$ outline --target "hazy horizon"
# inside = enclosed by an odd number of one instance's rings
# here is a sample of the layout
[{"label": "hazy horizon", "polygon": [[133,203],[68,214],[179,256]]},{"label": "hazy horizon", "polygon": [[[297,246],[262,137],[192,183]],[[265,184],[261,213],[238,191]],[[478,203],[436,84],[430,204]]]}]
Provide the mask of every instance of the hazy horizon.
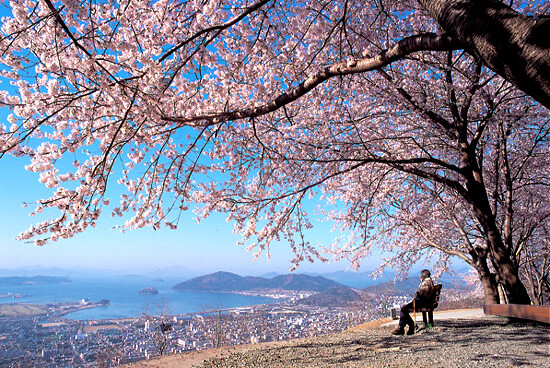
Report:
[{"label": "hazy horizon", "polygon": [[[11,276],[27,276],[32,275],[55,276],[71,275],[80,276],[135,276],[144,277],[157,276],[176,277],[180,276],[185,277],[189,276],[193,277],[222,271],[237,274],[241,276],[260,276],[269,277],[277,275],[282,275],[291,273],[296,274],[323,275],[341,274],[357,275],[364,276],[369,275],[375,270],[361,270],[357,271],[349,270],[329,270],[317,272],[302,271],[299,269],[292,272],[287,270],[282,272],[261,270],[249,273],[227,268],[223,269],[201,270],[194,270],[181,267],[172,267],[153,269],[141,269],[127,270],[99,268],[87,268],[49,267],[35,265],[33,266],[18,267],[8,268],[4,267],[0,268],[0,277]],[[385,273],[395,275],[394,271],[389,270]]]}]

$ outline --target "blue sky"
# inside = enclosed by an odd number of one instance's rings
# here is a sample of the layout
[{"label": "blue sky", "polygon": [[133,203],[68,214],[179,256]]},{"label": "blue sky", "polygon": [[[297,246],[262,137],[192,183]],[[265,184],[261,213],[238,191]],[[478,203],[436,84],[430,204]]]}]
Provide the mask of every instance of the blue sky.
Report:
[{"label": "blue sky", "polygon": [[[37,266],[71,269],[103,269],[116,270],[122,273],[159,272],[169,268],[171,273],[178,272],[173,268],[181,268],[182,274],[211,272],[219,270],[225,270],[242,274],[262,274],[268,272],[286,273],[292,265],[289,261],[294,257],[287,244],[277,244],[272,249],[270,263],[264,255],[253,262],[253,254],[246,251],[236,244],[240,237],[232,233],[233,224],[225,221],[225,215],[217,214],[197,224],[190,210],[176,231],[163,228],[157,231],[147,228],[123,232],[111,228],[118,223],[112,220],[107,211],[100,219],[97,226],[72,238],[50,243],[44,246],[36,246],[33,242],[15,241],[17,234],[41,219],[27,215],[32,211],[33,205],[25,208],[20,205],[24,202],[33,202],[48,194],[47,189],[37,181],[38,174],[26,171],[23,167],[29,162],[29,158],[16,158],[6,155],[0,161],[0,265],[0,269],[28,268]],[[343,262],[330,264],[317,262],[313,264],[304,263],[297,272],[317,272],[322,273],[346,269],[348,264]],[[317,239],[322,239],[328,247],[332,237],[328,230],[329,224],[319,223],[312,235]],[[4,121],[7,111],[0,111],[0,118]]]},{"label": "blue sky", "polygon": [[[240,237],[232,233],[233,224],[226,222],[223,214],[217,214],[197,224],[191,211],[185,211],[188,217],[181,220],[177,230],[145,228],[124,233],[112,227],[125,222],[120,218],[112,219],[109,215],[109,210],[105,208],[96,228],[90,228],[84,233],[69,239],[64,239],[38,247],[32,242],[16,241],[15,237],[22,231],[39,221],[44,221],[46,217],[30,217],[29,213],[34,209],[33,201],[51,196],[50,190],[38,181],[38,174],[25,170],[25,165],[30,163],[30,157],[19,158],[5,155],[0,161],[0,270],[38,267],[72,269],[105,269],[123,273],[163,272],[168,269],[170,274],[177,274],[179,269],[184,276],[224,270],[244,274],[261,274],[269,272],[285,273],[290,269],[293,255],[288,244],[278,244],[272,248],[270,263],[264,255],[254,262],[253,255],[237,245]],[[348,264],[305,263],[297,272],[315,272],[324,273],[347,268]],[[325,223],[312,234],[328,246],[332,236],[327,229],[331,225]],[[5,124],[10,110],[0,106],[0,121]],[[116,194],[111,193],[110,198],[116,202]],[[7,88],[5,83],[0,83],[0,89]],[[30,203],[28,207],[22,207],[23,202]]]},{"label": "blue sky", "polygon": [[[75,269],[82,268],[117,269],[123,272],[135,272],[174,267],[179,267],[198,272],[208,272],[222,269],[235,272],[257,274],[274,271],[285,272],[291,267],[292,254],[287,245],[279,244],[272,249],[272,258],[270,262],[263,256],[256,261],[252,261],[253,255],[248,253],[236,244],[240,237],[232,233],[232,223],[226,223],[224,215],[215,215],[197,225],[190,211],[177,230],[162,229],[157,231],[147,228],[122,233],[112,228],[116,223],[111,220],[107,213],[98,221],[98,225],[70,239],[65,239],[42,246],[37,246],[32,243],[14,240],[18,233],[37,221],[35,217],[28,217],[33,205],[25,208],[20,205],[24,202],[33,202],[47,193],[42,184],[37,181],[37,174],[27,171],[23,168],[29,159],[6,156],[0,159],[0,250],[0,268],[8,269],[37,266]],[[319,264],[301,266],[299,271],[320,272],[327,272],[348,267],[344,264]]]},{"label": "blue sky", "polygon": [[[0,269],[28,268],[37,266],[70,269],[105,269],[116,270],[122,273],[137,273],[171,268],[173,273],[179,268],[185,273],[202,273],[225,270],[243,274],[262,274],[268,272],[287,272],[292,265],[289,261],[294,257],[287,244],[277,244],[271,248],[271,260],[269,264],[265,255],[253,262],[253,253],[248,253],[236,244],[240,237],[232,233],[233,223],[226,223],[224,215],[215,215],[197,225],[190,210],[187,218],[181,220],[179,230],[162,229],[157,231],[148,228],[122,233],[111,228],[116,225],[105,210],[96,227],[72,238],[50,243],[41,247],[30,243],[13,240],[19,233],[41,219],[28,216],[34,206],[24,208],[20,205],[24,202],[32,202],[48,196],[48,191],[38,180],[38,174],[26,171],[23,167],[29,163],[29,158],[16,158],[6,155],[0,161]],[[318,262],[314,264],[304,263],[297,272],[316,272],[323,273],[346,269],[348,263],[328,264]],[[327,247],[336,235],[329,232],[330,224],[320,222],[313,232],[313,240],[321,240]],[[0,121],[4,123],[9,112],[6,108],[0,108]],[[372,269],[377,262],[373,260],[361,270]],[[6,8],[0,6],[0,17],[7,14]],[[0,89],[8,88],[2,83]]]}]

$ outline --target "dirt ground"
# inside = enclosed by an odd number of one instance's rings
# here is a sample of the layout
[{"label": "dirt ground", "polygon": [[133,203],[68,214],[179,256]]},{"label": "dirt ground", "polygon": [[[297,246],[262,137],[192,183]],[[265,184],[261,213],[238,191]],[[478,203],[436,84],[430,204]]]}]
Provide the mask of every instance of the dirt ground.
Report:
[{"label": "dirt ground", "polygon": [[428,330],[421,330],[412,336],[394,336],[390,334],[395,322],[388,319],[374,321],[353,328],[344,332],[294,340],[211,349],[155,358],[130,365],[125,368],[260,368],[333,368],[337,367],[356,368],[386,368],[421,367],[426,368],[515,367],[519,366],[526,367],[550,368],[550,337],[547,325],[525,322],[512,322],[505,318],[485,316],[477,310],[473,310],[440,312],[445,314],[435,315],[436,326]]}]

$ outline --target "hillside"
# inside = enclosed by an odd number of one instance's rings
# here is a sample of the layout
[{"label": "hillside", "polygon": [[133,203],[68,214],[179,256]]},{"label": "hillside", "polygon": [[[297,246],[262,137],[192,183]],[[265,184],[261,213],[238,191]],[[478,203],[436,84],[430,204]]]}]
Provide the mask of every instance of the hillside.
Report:
[{"label": "hillside", "polygon": [[356,289],[361,289],[377,284],[388,281],[393,281],[396,276],[394,272],[388,271],[384,272],[383,275],[376,279],[373,279],[372,276],[373,271],[358,272],[354,271],[335,271],[335,272],[319,274],[309,274],[312,276],[322,276],[328,279],[332,280],[349,287]]},{"label": "hillside", "polygon": [[382,292],[391,295],[412,295],[417,289],[420,283],[420,280],[415,278],[408,278],[403,280],[383,282],[363,289],[363,291],[369,295],[377,295]]},{"label": "hillside", "polygon": [[227,272],[221,271],[214,273],[198,277],[192,279],[178,284],[172,287],[172,289],[182,291],[221,291],[225,292],[236,291],[267,290],[315,291],[317,292],[326,290],[332,287],[342,287],[343,285],[320,276],[311,276],[299,274],[292,274],[282,275],[271,278],[244,276],[246,277]]},{"label": "hillside", "polygon": [[193,278],[193,279],[180,283],[172,287],[172,289],[182,291],[239,291],[250,290],[259,287],[267,280],[261,277],[254,277],[248,276],[244,277],[228,272],[219,271],[214,273]]},{"label": "hillside", "polygon": [[357,291],[347,287],[333,287],[329,289],[318,293],[297,301],[298,304],[320,307],[341,307],[348,306],[363,300],[363,298],[360,291]]},{"label": "hillside", "polygon": [[332,280],[330,280],[321,276],[312,276],[300,274],[288,274],[275,277],[269,280],[266,285],[266,288],[273,289],[278,289],[300,291],[300,290],[315,291],[320,292],[335,287],[343,287],[344,285]]},{"label": "hillside", "polygon": [[161,357],[131,364],[125,368],[300,368],[442,368],[499,367],[523,366],[528,367],[548,367],[550,338],[547,332],[547,326],[530,323],[511,323],[505,318],[482,316],[471,316],[459,319],[456,315],[449,319],[438,320],[436,315],[436,327],[426,331],[422,331],[413,336],[393,336],[389,334],[393,326],[381,325],[375,321],[344,332],[294,340],[193,351],[181,354]]}]

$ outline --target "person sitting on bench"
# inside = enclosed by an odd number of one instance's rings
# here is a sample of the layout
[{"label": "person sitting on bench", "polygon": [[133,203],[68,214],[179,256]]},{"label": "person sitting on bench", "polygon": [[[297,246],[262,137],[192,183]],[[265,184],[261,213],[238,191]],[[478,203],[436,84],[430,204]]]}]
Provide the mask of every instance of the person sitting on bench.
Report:
[{"label": "person sitting on bench", "polygon": [[431,276],[430,271],[426,269],[421,271],[420,279],[421,283],[416,292],[414,300],[404,305],[400,311],[400,317],[398,327],[391,332],[393,335],[404,335],[405,331],[405,326],[408,325],[407,335],[413,335],[415,332],[415,323],[410,315],[410,311],[418,310],[419,309],[433,305],[434,284],[430,276]]}]

